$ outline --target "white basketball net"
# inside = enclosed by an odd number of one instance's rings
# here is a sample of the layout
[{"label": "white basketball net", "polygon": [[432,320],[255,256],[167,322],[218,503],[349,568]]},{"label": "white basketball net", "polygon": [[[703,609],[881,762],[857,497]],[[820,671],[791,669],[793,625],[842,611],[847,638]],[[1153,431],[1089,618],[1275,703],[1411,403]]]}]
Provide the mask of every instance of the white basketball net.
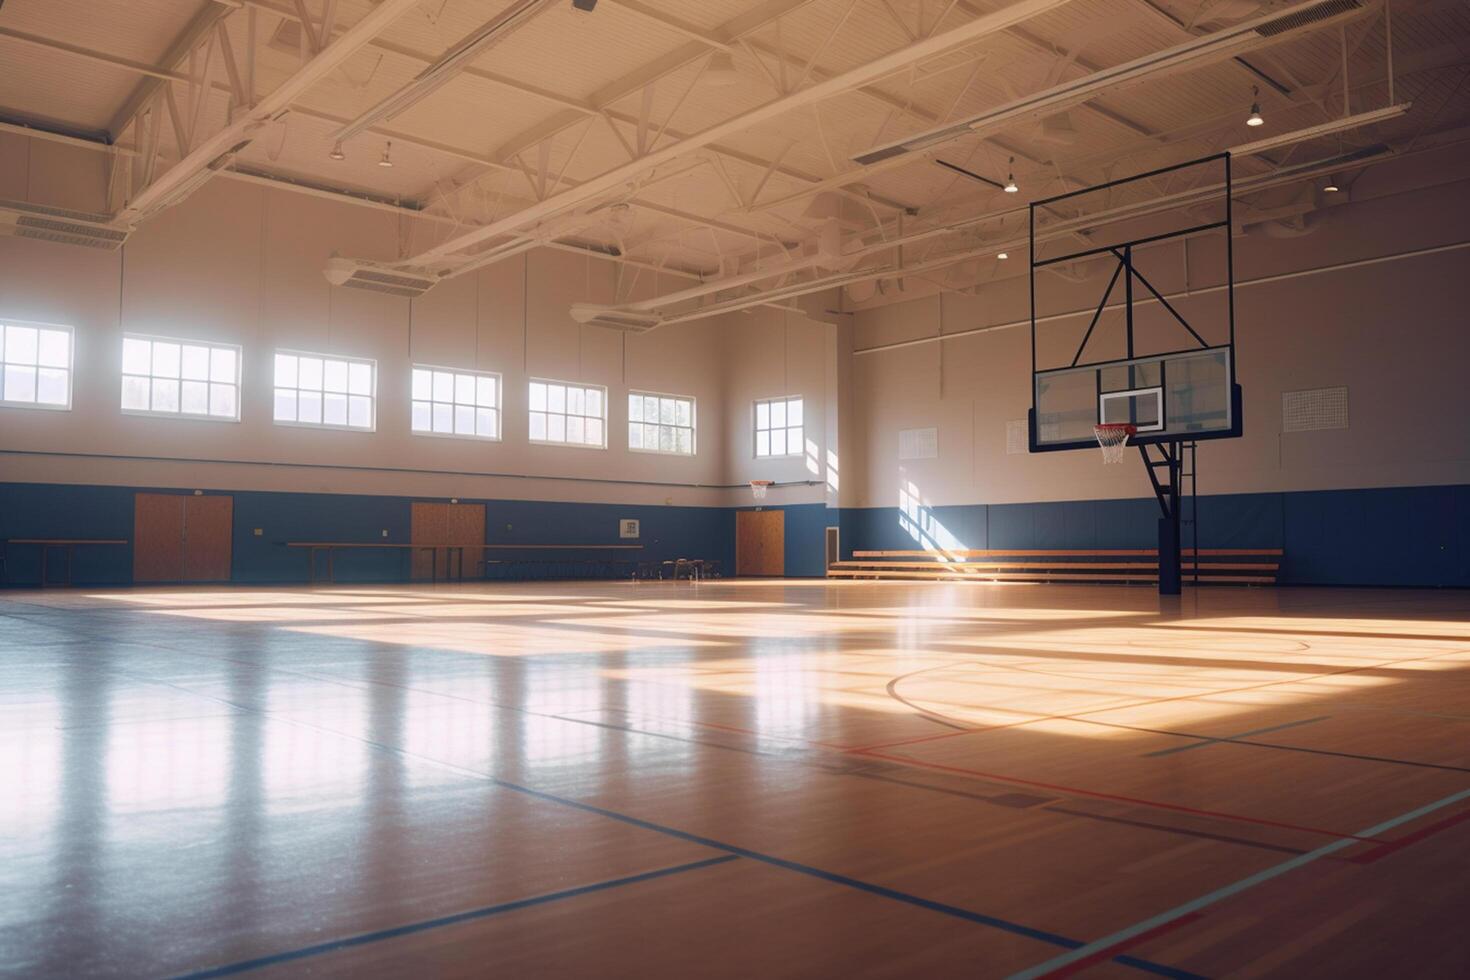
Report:
[{"label": "white basketball net", "polygon": [[770,485],[770,481],[750,481],[750,485],[754,500],[765,500]]},{"label": "white basketball net", "polygon": [[1102,450],[1105,464],[1120,462],[1128,445],[1129,438],[1136,433],[1136,427],[1129,424],[1110,423],[1094,425],[1095,435]]}]

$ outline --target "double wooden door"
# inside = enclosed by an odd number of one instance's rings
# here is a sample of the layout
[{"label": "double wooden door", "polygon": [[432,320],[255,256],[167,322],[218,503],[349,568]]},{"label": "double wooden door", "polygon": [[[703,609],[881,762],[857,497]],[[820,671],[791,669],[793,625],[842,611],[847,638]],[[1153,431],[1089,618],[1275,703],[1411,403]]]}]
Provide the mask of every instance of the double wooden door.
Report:
[{"label": "double wooden door", "polygon": [[135,495],[134,557],[133,578],[135,582],[217,582],[231,580],[233,522],[233,497],[224,495],[197,495],[140,493]]},{"label": "double wooden door", "polygon": [[743,576],[784,576],[784,510],[743,510],[736,513],[736,574]]},{"label": "double wooden door", "polygon": [[[480,547],[485,541],[485,506],[481,504],[414,502],[411,508],[411,542],[415,544],[463,546],[461,551],[455,551],[452,559],[449,548],[439,547],[432,553],[426,549],[413,551],[412,576],[413,580],[430,580],[437,565],[439,578],[474,576],[483,552]],[[461,554],[464,567],[459,566]]]}]

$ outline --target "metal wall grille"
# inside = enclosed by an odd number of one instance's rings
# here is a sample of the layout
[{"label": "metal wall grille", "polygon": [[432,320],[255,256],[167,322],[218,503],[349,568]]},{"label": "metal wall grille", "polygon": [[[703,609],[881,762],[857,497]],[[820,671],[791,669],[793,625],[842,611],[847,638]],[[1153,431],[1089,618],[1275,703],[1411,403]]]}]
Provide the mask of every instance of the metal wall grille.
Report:
[{"label": "metal wall grille", "polygon": [[937,458],[937,428],[930,427],[917,429],[901,430],[899,434],[899,460],[912,460]]},{"label": "metal wall grille", "polygon": [[1348,428],[1348,389],[1344,386],[1327,388],[1282,392],[1282,432],[1288,432],[1339,429]]},{"label": "metal wall grille", "polygon": [[1006,455],[1029,454],[1029,437],[1027,419],[1006,421]]}]

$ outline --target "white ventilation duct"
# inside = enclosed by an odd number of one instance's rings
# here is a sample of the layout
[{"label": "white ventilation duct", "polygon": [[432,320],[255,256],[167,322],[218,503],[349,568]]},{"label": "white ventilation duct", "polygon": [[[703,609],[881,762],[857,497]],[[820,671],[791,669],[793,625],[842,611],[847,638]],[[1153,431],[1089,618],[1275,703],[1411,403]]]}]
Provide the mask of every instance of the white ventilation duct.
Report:
[{"label": "white ventilation duct", "polygon": [[436,283],[437,279],[431,275],[381,267],[362,261],[335,256],[328,260],[323,274],[330,284],[400,296],[411,297],[421,295]]},{"label": "white ventilation duct", "polygon": [[10,200],[0,200],[0,235],[111,250],[115,250],[125,243],[132,228],[111,224],[108,216]]}]

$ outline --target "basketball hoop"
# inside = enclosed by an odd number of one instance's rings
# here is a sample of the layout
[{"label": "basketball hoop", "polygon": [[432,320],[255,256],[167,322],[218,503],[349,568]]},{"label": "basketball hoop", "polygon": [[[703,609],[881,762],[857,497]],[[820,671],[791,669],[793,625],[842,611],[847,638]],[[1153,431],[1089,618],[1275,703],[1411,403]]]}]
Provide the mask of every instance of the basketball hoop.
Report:
[{"label": "basketball hoop", "polygon": [[1123,423],[1105,423],[1094,425],[1095,435],[1102,450],[1105,464],[1120,462],[1131,438],[1138,431],[1134,425]]},{"label": "basketball hoop", "polygon": [[767,480],[751,480],[749,482],[752,493],[755,500],[764,500],[767,495],[768,489],[773,485],[773,481]]}]

